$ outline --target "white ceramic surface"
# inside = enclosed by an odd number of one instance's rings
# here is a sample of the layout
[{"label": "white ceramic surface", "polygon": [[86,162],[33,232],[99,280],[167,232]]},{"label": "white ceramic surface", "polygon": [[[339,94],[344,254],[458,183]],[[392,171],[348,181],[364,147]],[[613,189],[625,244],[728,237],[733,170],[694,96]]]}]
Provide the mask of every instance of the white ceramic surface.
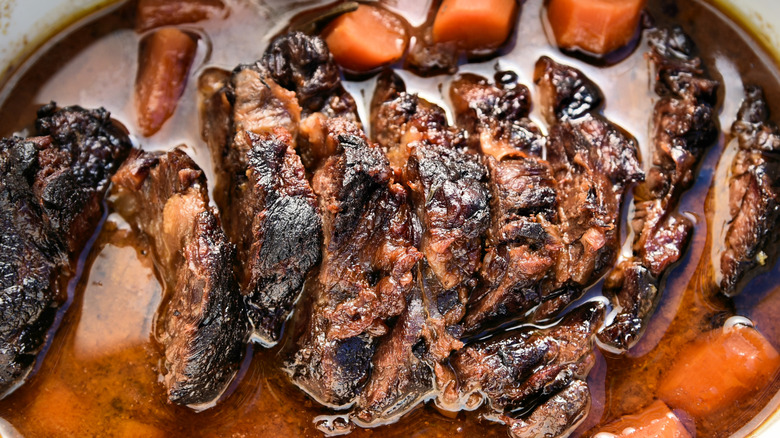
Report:
[{"label": "white ceramic surface", "polygon": [[[14,69],[52,36],[74,21],[73,19],[83,16],[93,10],[113,1],[109,0],[0,0],[0,83],[4,82]],[[741,21],[748,23],[758,32],[758,37],[765,46],[775,51],[774,57],[780,60],[780,0],[709,0],[717,3],[726,4],[731,12],[735,13]],[[753,434],[746,430],[740,431],[736,436],[749,436],[765,438],[780,437],[780,409]],[[780,399],[780,393],[774,399]],[[749,425],[751,429],[757,425]]]}]

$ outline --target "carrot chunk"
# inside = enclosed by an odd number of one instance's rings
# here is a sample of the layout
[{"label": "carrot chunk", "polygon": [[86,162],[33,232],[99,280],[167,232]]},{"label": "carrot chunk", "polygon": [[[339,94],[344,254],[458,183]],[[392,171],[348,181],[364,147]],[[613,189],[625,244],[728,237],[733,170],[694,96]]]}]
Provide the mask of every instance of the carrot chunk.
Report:
[{"label": "carrot chunk", "polygon": [[657,400],[639,413],[634,415],[627,415],[604,427],[593,438],[691,438],[691,436],[677,416],[673,414],[664,402]]},{"label": "carrot chunk", "polygon": [[350,70],[361,72],[368,71],[393,62],[401,58],[405,51],[408,41],[406,26],[402,20],[390,12],[383,9],[367,5],[360,5],[355,11],[344,14],[335,19],[324,31],[324,38],[337,63]]},{"label": "carrot chunk", "polygon": [[780,357],[774,347],[756,329],[738,325],[732,327],[714,330],[692,343],[682,353],[661,381],[657,395],[672,407],[681,409],[694,416],[701,418],[754,395],[767,385],[780,366]]},{"label": "carrot chunk", "polygon": [[215,17],[226,15],[226,9],[222,0],[139,0],[137,5],[136,22],[136,30],[141,32],[158,27],[192,23]]},{"label": "carrot chunk", "polygon": [[139,72],[136,82],[136,105],[139,126],[145,136],[150,136],[159,130],[167,119],[173,114],[179,99],[184,90],[190,68],[195,56],[197,45],[196,41],[189,35],[175,28],[163,28],[153,33],[145,43],[139,65]]},{"label": "carrot chunk", "polygon": [[514,22],[516,18],[517,4],[516,0],[444,0],[438,10],[434,19],[432,33],[434,42],[455,42],[460,48],[468,50],[487,49],[497,48],[508,39]]},{"label": "carrot chunk", "polygon": [[627,44],[635,34],[639,21],[641,12],[646,0],[550,0],[547,7],[547,16],[558,45],[563,48],[570,49],[581,49],[595,54],[602,55],[613,51]]}]

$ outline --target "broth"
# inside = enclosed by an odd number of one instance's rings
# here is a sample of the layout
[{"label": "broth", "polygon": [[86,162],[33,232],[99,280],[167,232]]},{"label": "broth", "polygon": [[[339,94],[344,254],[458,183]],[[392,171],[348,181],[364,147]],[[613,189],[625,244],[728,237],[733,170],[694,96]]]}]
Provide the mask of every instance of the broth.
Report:
[{"label": "broth", "polygon": [[[291,384],[281,368],[286,338],[274,349],[251,346],[238,378],[218,406],[199,413],[168,403],[158,379],[162,353],[150,334],[162,291],[149,256],[120,217],[110,212],[81,261],[84,273],[71,280],[68,304],[60,310],[61,322],[37,368],[22,388],[0,401],[0,415],[25,437],[74,436],[321,436],[314,418],[334,414],[312,401]],[[728,132],[742,97],[742,83],[762,84],[773,114],[780,115],[780,72],[767,54],[723,14],[702,1],[651,0],[648,9],[658,25],[680,24],[695,41],[708,68],[721,83],[720,125],[724,134],[703,158],[695,186],[683,196],[679,209],[695,219],[696,231],[683,260],[666,274],[664,295],[642,341],[624,356],[597,351],[597,363],[588,380],[593,397],[590,413],[573,436],[588,436],[591,429],[651,403],[661,374],[685,343],[736,314],[749,318],[776,348],[780,348],[780,326],[775,319],[780,310],[780,263],[770,263],[732,300],[716,294],[709,261],[722,250],[717,234],[726,219],[714,214],[719,195],[708,196],[711,185],[726,191],[721,175],[730,164]],[[77,23],[29,60],[0,92],[0,135],[23,133],[40,105],[52,99],[63,105],[103,106],[133,134],[138,133],[132,98],[140,37],[133,29],[135,2],[121,3]],[[268,42],[297,12],[324,4],[320,1],[230,0],[231,16],[186,26],[202,38],[190,80],[173,117],[151,138],[132,137],[138,146],[148,150],[166,150],[183,143],[213,183],[213,167],[205,143],[200,139],[196,79],[206,68],[232,69],[235,65],[259,58]],[[534,63],[542,54],[579,68],[601,86],[606,97],[605,115],[634,135],[642,147],[642,157],[649,157],[649,121],[655,100],[644,44],[615,66],[598,67],[565,55],[548,42],[541,14],[542,0],[526,0],[516,34],[509,51],[496,59],[461,66],[459,71],[491,76],[495,68],[517,71],[521,82],[531,86]],[[355,428],[351,436],[423,437],[506,436],[506,427],[481,421],[476,412],[443,415],[428,402],[391,425],[369,430]],[[779,404],[773,397],[780,389],[779,375],[763,394],[716,417],[696,420],[697,436],[725,436],[753,428]],[[450,78],[445,76],[422,78],[400,71],[411,91],[446,107]],[[345,85],[358,101],[364,121],[374,80],[351,81]],[[394,11],[414,11],[408,21],[421,24],[432,2],[388,1]],[[623,226],[624,249],[629,250],[631,238]],[[600,295],[599,283],[585,297]],[[537,107],[531,117],[543,127]]]}]

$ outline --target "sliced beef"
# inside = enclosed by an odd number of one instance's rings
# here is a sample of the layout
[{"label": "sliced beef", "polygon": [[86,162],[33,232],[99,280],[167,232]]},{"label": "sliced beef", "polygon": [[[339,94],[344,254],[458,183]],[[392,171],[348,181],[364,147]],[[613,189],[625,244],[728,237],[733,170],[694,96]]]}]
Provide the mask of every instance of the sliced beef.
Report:
[{"label": "sliced beef", "polygon": [[513,436],[562,436],[577,425],[586,416],[590,402],[590,396],[585,380],[594,362],[593,351],[594,335],[603,321],[605,306],[599,302],[589,302],[572,311],[556,324],[546,329],[541,329],[529,326],[495,338],[469,345],[452,355],[451,361],[459,382],[461,397],[473,404],[484,398],[488,403],[486,417],[504,422],[508,425]]},{"label": "sliced beef", "polygon": [[385,73],[380,79],[372,103],[372,133],[379,144],[387,150],[392,164],[411,193],[411,200],[420,228],[420,248],[425,258],[419,270],[422,287],[423,302],[426,310],[426,323],[423,332],[428,360],[434,368],[438,388],[448,397],[446,387],[452,383],[451,373],[442,362],[454,350],[460,348],[460,322],[464,315],[466,303],[477,282],[477,271],[480,263],[482,238],[490,223],[489,200],[486,169],[477,155],[467,152],[463,132],[448,127],[443,109],[405,91],[403,81],[391,73]]},{"label": "sliced beef", "polygon": [[[456,83],[463,102],[455,107],[465,110],[457,116],[464,125],[469,126],[470,136],[479,138],[478,146],[486,156],[490,173],[492,222],[482,266],[480,290],[473,295],[465,322],[466,329],[475,332],[492,324],[513,319],[535,321],[551,317],[571,303],[612,264],[618,253],[620,206],[626,186],[644,177],[639,167],[635,140],[598,113],[603,98],[600,89],[579,71],[543,57],[536,64],[535,81],[539,87],[543,113],[551,127],[547,140],[534,128],[528,129],[527,108],[509,111],[494,103],[516,94],[520,85],[511,85],[512,75],[499,72],[495,86],[482,79],[466,76]],[[540,159],[537,145],[547,145],[547,160]],[[517,135],[507,137],[506,132],[522,132]]]},{"label": "sliced beef", "polygon": [[126,132],[110,119],[109,113],[102,109],[88,111],[77,106],[59,109],[52,103],[39,109],[35,126],[36,137],[25,139],[18,138],[0,139],[0,272],[0,395],[19,383],[30,370],[52,324],[57,310],[66,299],[66,281],[73,271],[71,263],[83,250],[87,241],[94,233],[102,214],[103,199],[111,177],[130,151],[131,144]]},{"label": "sliced beef", "polygon": [[453,84],[450,91],[458,123],[469,133],[470,147],[483,153],[489,176],[491,222],[488,231],[480,273],[480,285],[470,298],[463,325],[467,332],[475,332],[492,324],[529,316],[528,312],[544,301],[542,284],[553,266],[561,246],[557,234],[557,186],[550,164],[539,156],[547,140],[527,117],[531,104],[528,88],[516,83],[516,75],[510,72],[498,72],[493,85],[482,77],[469,74],[460,76]]},{"label": "sliced beef", "polygon": [[660,276],[682,256],[693,226],[689,219],[676,210],[680,196],[694,182],[696,165],[706,149],[717,139],[718,133],[715,108],[717,82],[708,77],[699,58],[695,56],[693,44],[679,28],[653,30],[648,36],[651,49],[650,56],[656,71],[655,91],[660,98],[655,106],[653,117],[652,164],[645,180],[634,191],[635,214],[632,222],[635,238],[632,257],[625,260],[610,274],[605,286],[605,292],[620,311],[612,322],[599,336],[603,342],[621,350],[628,349],[638,341],[660,295]]},{"label": "sliced beef", "polygon": [[[403,90],[403,85],[399,78],[386,78],[383,83],[392,85],[392,90],[379,86],[373,102],[372,115],[373,135],[391,157],[396,157],[394,164],[401,174],[404,183],[411,191],[413,204],[422,227],[421,249],[429,270],[444,293],[457,292],[457,301],[442,303],[443,297],[438,297],[443,315],[454,311],[451,324],[460,319],[469,288],[473,287],[480,256],[481,239],[490,222],[488,202],[487,172],[477,155],[463,151],[464,137],[462,133],[449,127],[443,109]],[[382,125],[381,119],[395,120]],[[383,96],[386,100],[380,101],[377,96]]]},{"label": "sliced beef", "polygon": [[388,336],[380,341],[375,354],[370,379],[357,402],[354,416],[357,423],[370,426],[377,423],[394,421],[419,403],[433,391],[433,372],[426,360],[424,345],[421,340],[425,329],[426,314],[420,289],[416,287],[412,292],[406,307]]},{"label": "sliced beef", "polygon": [[218,180],[215,192],[216,200],[220,207],[228,204],[229,191],[239,182],[235,179],[244,178],[249,162],[250,143],[233,140],[238,133],[249,132],[260,135],[282,130],[288,132],[294,140],[297,135],[301,109],[294,93],[283,88],[250,66],[240,66],[231,74],[216,70],[211,70],[202,75],[199,81],[199,87],[202,97],[201,126],[202,136],[208,145],[217,171]]},{"label": "sliced beef", "polygon": [[316,198],[305,176],[303,165],[294,150],[291,136],[283,129],[276,133],[259,135],[246,131],[235,136],[234,144],[246,144],[249,159],[245,177],[236,178],[236,185],[230,189],[230,202],[223,210],[226,216],[226,229],[230,230],[231,240],[238,245],[238,259],[244,261],[238,267],[241,289],[246,292],[245,300],[250,320],[254,327],[254,334],[267,344],[275,344],[279,339],[283,324],[291,312],[293,304],[299,295],[307,272],[320,261],[321,223]]},{"label": "sliced beef", "polygon": [[540,157],[546,141],[539,129],[528,117],[531,106],[530,92],[527,87],[517,82],[517,75],[509,71],[499,71],[495,76],[494,85],[482,77],[471,74],[460,75],[452,84],[449,93],[456,116],[457,124],[469,133],[469,147],[502,162],[503,157],[529,156]]},{"label": "sliced beef", "polygon": [[769,111],[761,89],[750,85],[745,91],[746,95],[738,114],[737,120],[732,126],[732,132],[736,137],[739,149],[732,163],[729,184],[729,214],[731,218],[725,239],[725,250],[721,256],[721,291],[725,294],[731,296],[737,293],[736,287],[742,277],[753,268],[766,263],[767,255],[764,251],[771,240],[780,216],[780,132],[775,124],[769,122]]},{"label": "sliced beef", "polygon": [[300,32],[291,32],[277,37],[270,43],[263,56],[256,66],[261,73],[283,87],[296,93],[305,117],[319,111],[329,117],[343,117],[355,123],[359,122],[355,101],[344,88],[341,81],[341,73],[323,39]]},{"label": "sliced beef", "polygon": [[318,197],[323,218],[323,260],[313,288],[313,303],[304,333],[298,337],[297,350],[288,366],[294,382],[322,404],[340,406],[350,404],[361,392],[369,377],[372,359],[379,338],[389,332],[387,320],[404,312],[415,285],[413,269],[422,256],[415,248],[411,217],[404,188],[391,182],[392,172],[386,156],[378,146],[368,142],[364,136],[351,134],[354,128],[338,136],[338,153],[327,160],[314,175],[314,190]]},{"label": "sliced beef", "polygon": [[559,220],[560,236],[565,246],[557,261],[555,281],[561,288],[568,284],[577,288],[584,287],[600,276],[614,260],[618,250],[620,207],[622,196],[627,185],[644,177],[638,162],[636,141],[614,124],[600,116],[597,111],[603,100],[600,89],[577,69],[559,64],[544,56],[536,63],[535,81],[539,87],[544,114],[551,125],[548,145],[547,156],[558,184]]},{"label": "sliced beef", "polygon": [[158,337],[165,350],[163,381],[170,401],[181,405],[199,405],[215,401],[225,390],[237,372],[244,353],[248,332],[245,312],[232,266],[236,252],[222,230],[218,219],[210,207],[205,177],[196,164],[179,149],[166,153],[151,153],[135,150],[113,178],[116,187],[115,208],[130,222],[152,249],[153,259],[164,286],[164,304],[158,316]]},{"label": "sliced beef", "polygon": [[[203,137],[208,143],[217,166],[218,179],[216,200],[224,217],[226,232],[238,249],[238,278],[247,306],[255,337],[268,346],[279,341],[284,322],[290,314],[293,304],[300,294],[306,274],[320,260],[321,224],[315,197],[300,158],[295,151],[302,111],[299,101],[306,93],[341,87],[337,69],[335,78],[325,77],[332,70],[326,49],[318,39],[299,35],[278,39],[268,50],[263,61],[250,65],[238,66],[230,76],[212,71],[201,77],[200,86],[203,95]],[[281,62],[288,57],[286,66],[294,69],[285,73],[271,61]],[[323,70],[318,74],[305,75],[309,68]],[[303,157],[313,163],[314,157],[309,154]],[[304,62],[306,56],[311,57],[309,64]],[[295,91],[285,89],[278,81]],[[325,81],[331,88],[322,88]]]}]

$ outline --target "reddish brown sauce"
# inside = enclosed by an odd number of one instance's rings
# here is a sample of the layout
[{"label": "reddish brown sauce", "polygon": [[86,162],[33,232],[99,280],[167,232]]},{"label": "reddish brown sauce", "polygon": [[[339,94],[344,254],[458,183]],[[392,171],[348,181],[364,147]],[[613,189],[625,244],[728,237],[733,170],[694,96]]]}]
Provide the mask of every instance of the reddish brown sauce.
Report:
[{"label": "reddish brown sauce", "polygon": [[[292,385],[281,369],[283,344],[269,351],[256,346],[251,361],[245,361],[239,381],[216,407],[199,413],[167,403],[162,385],[158,381],[161,354],[151,335],[161,290],[149,257],[118,216],[110,213],[90,252],[83,257],[84,273],[71,282],[70,304],[63,309],[61,323],[40,365],[25,385],[0,402],[0,416],[26,437],[85,436],[322,436],[315,426],[315,417],[329,414]],[[726,190],[724,179],[716,177],[720,155],[728,148],[728,131],[742,97],[742,82],[763,85],[775,119],[780,115],[780,72],[768,56],[722,13],[700,1],[649,0],[648,10],[659,25],[680,24],[692,36],[711,71],[722,81],[720,122],[725,133],[704,158],[697,183],[683,198],[681,209],[696,218],[696,231],[684,260],[668,274],[663,298],[643,340],[624,357],[601,352],[589,379],[594,399],[590,414],[574,435],[587,436],[592,428],[651,404],[660,376],[686,343],[733,314],[748,317],[776,348],[780,348],[780,326],[775,319],[780,311],[780,264],[772,260],[735,299],[725,299],[712,288],[711,256],[719,251],[720,240],[712,236],[727,218],[715,217],[710,187]],[[195,78],[209,67],[231,69],[237,64],[258,59],[268,40],[295,14],[324,2],[303,2],[230,0],[230,16],[185,26],[202,37],[190,82],[173,116],[153,138],[140,138],[132,98],[140,37],[133,29],[134,4],[121,4],[76,24],[24,66],[0,91],[0,134],[7,136],[26,128],[40,105],[52,99],[63,105],[104,106],[135,135],[137,145],[146,149],[167,149],[183,143],[213,181],[209,155],[199,135]],[[529,86],[535,60],[545,54],[582,69],[604,89],[606,100],[605,114],[633,134],[643,146],[646,158],[650,116],[654,102],[644,45],[622,62],[609,67],[596,67],[561,53],[551,45],[543,27],[542,0],[527,0],[522,7],[522,18],[510,50],[497,60],[461,66],[460,71],[491,75],[495,67],[515,70]],[[395,424],[372,430],[355,429],[352,436],[444,437],[463,436],[506,436],[506,427],[482,421],[476,412],[444,416],[427,403]],[[697,436],[728,436],[746,425],[752,429],[775,407],[780,380],[777,376],[764,392],[713,418],[695,419]],[[430,100],[445,104],[450,78],[439,76],[423,79],[404,73],[408,86]],[[425,21],[431,1],[389,0],[387,6],[418,26]],[[370,96],[373,80],[347,84],[358,99]],[[599,294],[598,284],[589,295]]]}]

